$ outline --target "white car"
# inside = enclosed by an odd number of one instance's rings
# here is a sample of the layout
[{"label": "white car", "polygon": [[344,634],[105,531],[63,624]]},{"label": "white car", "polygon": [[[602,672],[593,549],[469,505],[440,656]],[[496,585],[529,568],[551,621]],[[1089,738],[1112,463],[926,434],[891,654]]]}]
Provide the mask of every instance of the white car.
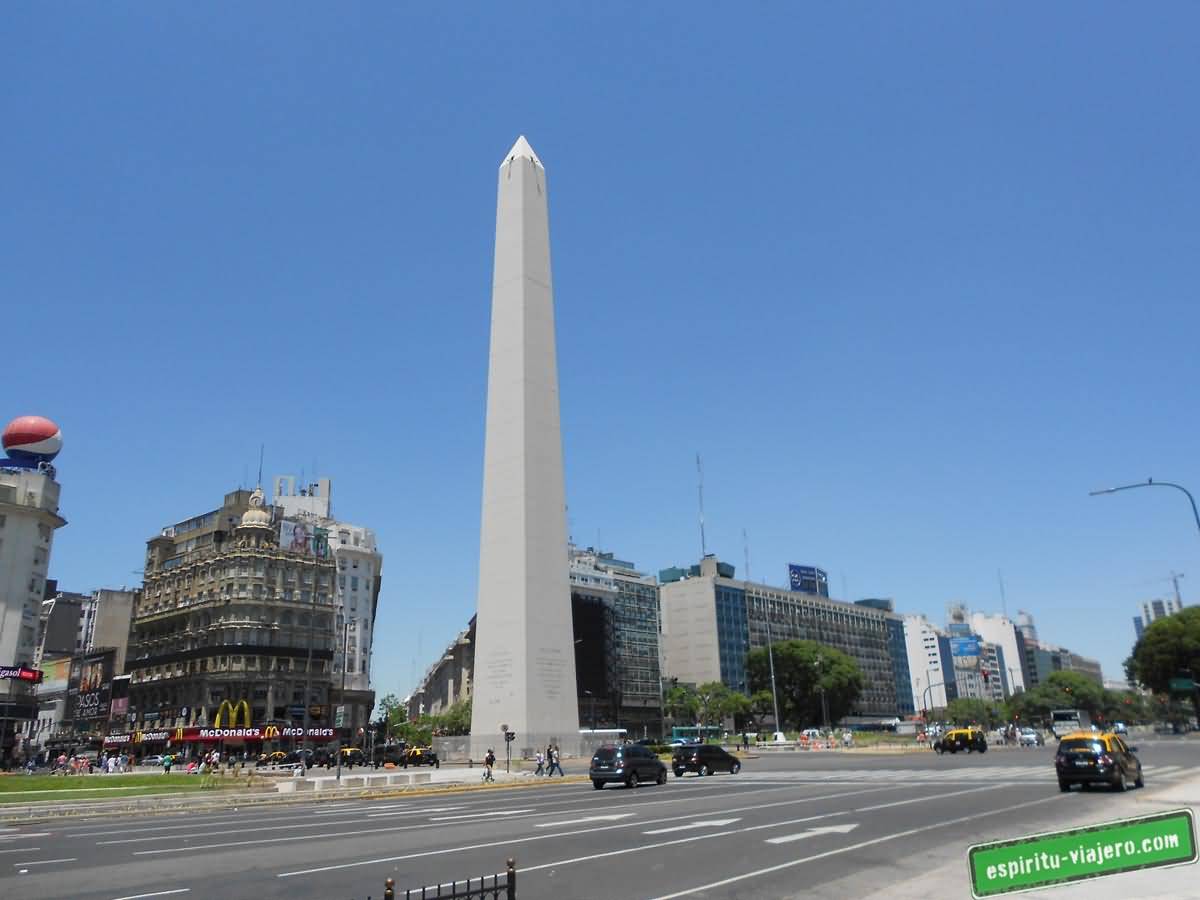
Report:
[{"label": "white car", "polygon": [[802,736],[810,740],[818,740],[822,738],[822,734],[820,730],[815,728],[810,728],[802,731]]},{"label": "white car", "polygon": [[163,759],[162,755],[152,755],[146,757],[141,760],[140,765],[147,766],[161,767]]},{"label": "white car", "polygon": [[1024,728],[1020,730],[1019,739],[1020,746],[1040,746],[1044,745],[1044,740],[1040,733],[1032,728]]}]

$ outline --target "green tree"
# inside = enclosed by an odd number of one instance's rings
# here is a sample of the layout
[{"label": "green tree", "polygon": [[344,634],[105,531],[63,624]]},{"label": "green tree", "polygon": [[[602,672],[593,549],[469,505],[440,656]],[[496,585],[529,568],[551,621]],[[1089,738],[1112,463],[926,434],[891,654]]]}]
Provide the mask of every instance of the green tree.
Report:
[{"label": "green tree", "polygon": [[[864,678],[855,660],[841,651],[814,641],[790,640],[773,644],[776,689],[782,722],[798,727],[822,723],[822,689],[825,697],[830,722],[834,723],[851,712],[862,691]],[[766,647],[751,652],[746,661],[752,691],[770,691],[770,668]]]},{"label": "green tree", "polygon": [[698,686],[695,692],[697,707],[698,723],[702,725],[719,725],[728,713],[731,705],[731,697],[732,691],[723,683],[719,681],[712,681]]},{"label": "green tree", "polygon": [[439,735],[465,735],[470,734],[472,707],[472,701],[469,699],[452,704],[445,712],[434,717],[434,728]]},{"label": "green tree", "polygon": [[959,698],[948,701],[945,713],[946,718],[960,726],[976,725],[989,729],[999,726],[1004,719],[1004,711],[996,704],[986,700],[975,698]]},{"label": "green tree", "polygon": [[694,724],[699,710],[699,702],[695,690],[688,685],[675,684],[667,692],[664,699],[667,714],[677,721],[689,724]]},{"label": "green tree", "polygon": [[394,694],[387,694],[377,702],[378,714],[377,722],[383,724],[388,733],[392,733],[397,726],[407,720],[407,710],[398,697]]},{"label": "green tree", "polygon": [[[1158,619],[1150,624],[1135,645],[1131,656],[1126,663],[1126,672],[1130,680],[1150,689],[1157,694],[1169,694],[1171,680],[1180,677],[1195,679],[1200,673],[1200,607],[1189,607],[1173,615]],[[1194,689],[1190,697],[1195,715],[1200,715],[1200,699]]]}]

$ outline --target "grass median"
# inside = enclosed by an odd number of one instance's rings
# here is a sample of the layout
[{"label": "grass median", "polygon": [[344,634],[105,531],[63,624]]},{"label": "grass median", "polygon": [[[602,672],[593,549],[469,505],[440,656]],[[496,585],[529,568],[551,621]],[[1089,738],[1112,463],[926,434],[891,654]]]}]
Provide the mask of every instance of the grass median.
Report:
[{"label": "grass median", "polygon": [[245,789],[245,781],[227,776],[205,779],[202,775],[167,774],[102,775],[14,775],[0,776],[0,805],[59,802],[88,799],[118,799],[145,795],[187,793],[227,789]]}]

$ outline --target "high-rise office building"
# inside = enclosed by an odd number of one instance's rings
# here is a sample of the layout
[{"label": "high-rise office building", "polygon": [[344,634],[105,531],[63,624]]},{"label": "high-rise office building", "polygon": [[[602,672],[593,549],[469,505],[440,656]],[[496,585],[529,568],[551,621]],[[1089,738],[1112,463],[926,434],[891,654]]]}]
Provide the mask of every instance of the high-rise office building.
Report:
[{"label": "high-rise office building", "polygon": [[[273,502],[287,520],[292,520],[307,534],[320,535],[329,548],[337,568],[337,577],[335,598],[336,628],[345,628],[342,641],[336,644],[332,673],[338,678],[345,666],[347,702],[356,708],[373,705],[370,675],[373,649],[373,629],[377,619],[383,560],[375,535],[371,529],[341,521],[333,515],[331,480],[323,479],[298,487],[294,476],[278,476],[273,481],[274,493]],[[295,535],[295,524],[289,533]]]},{"label": "high-rise office building", "polygon": [[[38,645],[39,615],[44,597],[54,532],[67,523],[59,513],[60,488],[52,462],[61,448],[61,433],[55,424],[41,417],[26,416],[13,420],[2,431],[2,445],[8,456],[0,458],[0,664],[33,668]],[[17,734],[26,731],[28,721],[38,718],[33,684],[19,679],[0,679],[0,761],[10,761],[19,752]]]},{"label": "high-rise office building", "polygon": [[1142,602],[1139,606],[1140,615],[1133,618],[1136,639],[1140,640],[1145,630],[1153,621],[1181,612],[1184,606],[1180,597],[1160,598]]},{"label": "high-rise office building", "polygon": [[902,618],[908,663],[911,676],[911,689],[914,708],[919,712],[945,708],[949,700],[958,699],[958,692],[954,662],[948,637],[921,615],[907,615]]},{"label": "high-rise office building", "polygon": [[854,658],[864,675],[864,689],[853,713],[870,717],[894,717],[901,710],[889,642],[888,618],[894,613],[734,578],[734,567],[707,555],[697,567],[667,569],[660,572],[664,662],[667,676],[695,684],[719,680],[734,691],[749,691],[746,663],[749,652],[783,640],[808,639],[837,648]]}]

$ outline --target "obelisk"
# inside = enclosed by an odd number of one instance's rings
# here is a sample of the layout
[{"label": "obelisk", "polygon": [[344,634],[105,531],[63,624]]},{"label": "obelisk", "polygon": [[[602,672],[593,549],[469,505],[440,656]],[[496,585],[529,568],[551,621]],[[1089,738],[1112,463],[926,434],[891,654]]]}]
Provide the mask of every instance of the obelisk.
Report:
[{"label": "obelisk", "polygon": [[503,726],[516,733],[512,754],[553,743],[574,754],[580,741],[567,549],[565,496],[550,259],[546,172],[524,136],[519,138],[499,168],[486,424],[471,741],[471,757],[479,759],[492,747],[500,759],[505,759]]}]

